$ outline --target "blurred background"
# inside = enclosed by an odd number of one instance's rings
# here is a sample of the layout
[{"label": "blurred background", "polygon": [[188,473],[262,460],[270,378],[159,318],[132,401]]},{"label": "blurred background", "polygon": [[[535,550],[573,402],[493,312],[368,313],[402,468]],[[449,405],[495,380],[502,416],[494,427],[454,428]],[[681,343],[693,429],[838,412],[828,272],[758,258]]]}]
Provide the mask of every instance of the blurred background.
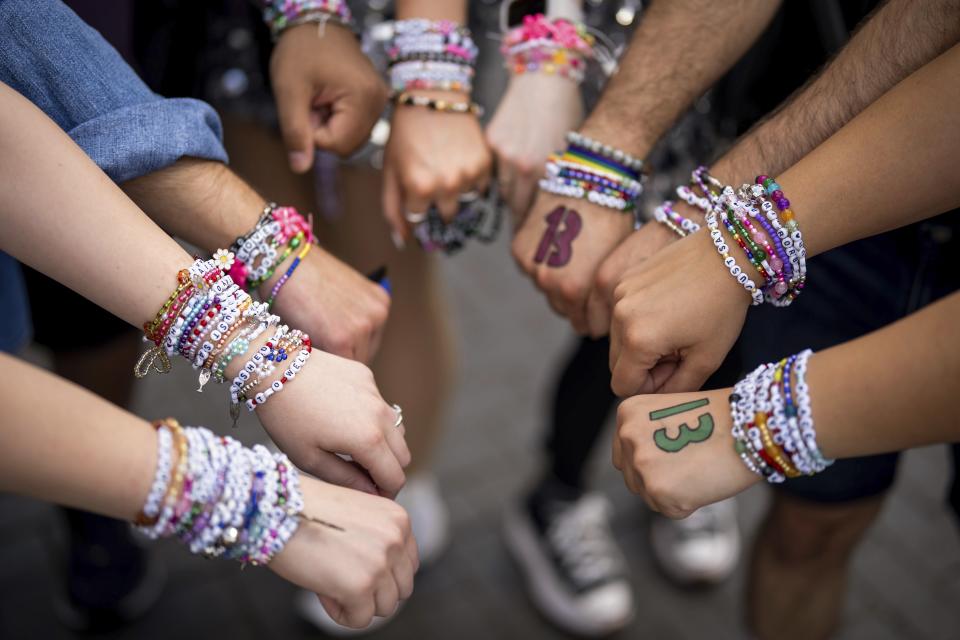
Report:
[{"label": "blurred background", "polygon": [[[415,595],[389,624],[367,637],[406,639],[530,639],[567,637],[537,615],[501,540],[503,510],[525,492],[541,471],[551,385],[575,343],[568,324],[554,316],[528,281],[519,275],[509,254],[509,232],[505,230],[493,245],[471,245],[459,254],[436,261],[457,352],[457,384],[444,419],[445,432],[434,458],[439,487],[450,511],[451,543],[439,561],[418,576]],[[949,473],[945,448],[910,451],[883,514],[856,553],[842,639],[944,639],[960,637],[960,557],[956,526],[942,506]],[[249,19],[253,5],[244,1],[78,0],[67,3],[103,32],[156,90],[171,96],[188,95],[209,99],[226,118],[243,117],[269,123],[273,118],[264,70],[268,50],[254,46],[260,35]],[[152,545],[148,562],[163,589],[153,609],[128,626],[84,638],[312,638],[325,636],[299,618],[294,607],[296,589],[266,570],[195,558],[170,541]],[[637,596],[637,618],[616,638],[743,638],[741,619],[744,578],[742,566],[720,587],[692,589],[677,588],[659,572],[648,543],[650,515],[609,464],[609,424],[590,468],[591,484],[613,502],[613,528]],[[64,512],[33,501],[0,495],[0,638],[79,638],[64,625],[65,577],[69,560]],[[687,171],[696,158],[710,157],[748,122],[774,105],[745,100],[738,74],[751,66],[748,58],[719,89],[703,99],[657,152],[663,165]],[[175,413],[183,424],[207,426],[252,444],[266,439],[256,420],[244,414],[237,432],[230,432],[226,403],[216,393],[194,394],[195,378],[185,367],[175,367],[170,375],[149,377],[133,384],[130,410],[150,419]],[[624,42],[642,6],[639,2],[617,0],[603,4],[608,36],[616,43]],[[494,46],[486,46],[479,94],[491,113],[505,83]],[[751,540],[767,500],[766,489],[758,486],[740,497],[739,517],[745,543]],[[827,52],[842,44],[842,37],[817,22],[822,48],[796,65],[810,74]],[[473,17],[487,33],[495,29],[496,2],[471,2]],[[50,349],[36,344],[24,355],[41,366],[52,366]],[[362,20],[372,19],[389,8],[386,1],[367,0]],[[354,164],[377,168],[378,151],[371,147]],[[665,189],[674,180],[664,171],[660,185]],[[758,53],[771,52],[770,44],[759,44]],[[588,100],[594,98],[598,87],[587,87]]]}]

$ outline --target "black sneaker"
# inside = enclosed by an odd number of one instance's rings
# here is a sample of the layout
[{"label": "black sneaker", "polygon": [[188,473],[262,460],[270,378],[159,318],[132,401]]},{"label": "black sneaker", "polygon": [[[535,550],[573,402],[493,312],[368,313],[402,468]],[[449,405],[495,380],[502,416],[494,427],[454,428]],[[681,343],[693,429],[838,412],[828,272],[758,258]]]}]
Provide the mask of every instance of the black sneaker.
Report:
[{"label": "black sneaker", "polygon": [[108,631],[122,627],[145,614],[158,601],[165,579],[159,563],[151,562],[146,550],[135,540],[129,523],[72,509],[64,509],[68,527],[65,581],[65,588],[55,602],[55,613],[62,624],[75,631]]},{"label": "black sneaker", "polygon": [[579,635],[594,637],[607,635],[625,627],[634,616],[633,592],[625,573],[625,562],[610,531],[609,520],[611,508],[607,499],[598,494],[584,494],[572,499],[546,499],[536,494],[522,504],[509,509],[504,520],[504,531],[507,547],[523,573],[533,602],[547,619],[565,631]]}]

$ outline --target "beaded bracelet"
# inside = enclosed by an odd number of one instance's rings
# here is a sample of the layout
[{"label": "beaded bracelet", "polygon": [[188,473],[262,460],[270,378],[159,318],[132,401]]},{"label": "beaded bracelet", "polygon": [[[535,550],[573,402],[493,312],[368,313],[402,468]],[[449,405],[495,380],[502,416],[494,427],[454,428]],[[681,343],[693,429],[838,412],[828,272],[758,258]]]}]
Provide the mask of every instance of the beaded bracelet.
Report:
[{"label": "beaded bracelet", "polygon": [[470,114],[480,118],[483,114],[483,108],[478,104],[474,102],[461,102],[442,99],[437,99],[419,95],[415,95],[405,92],[392,94],[391,100],[395,105],[421,107],[434,111],[440,112],[464,114]]},{"label": "beaded bracelet", "polygon": [[353,21],[351,12],[345,0],[260,0],[263,7],[263,19],[271,31],[273,38],[276,39],[287,29],[306,22],[317,21],[324,22],[331,20],[346,26],[351,26]]},{"label": "beaded bracelet", "polygon": [[312,248],[313,244],[309,242],[296,257],[287,270],[274,285],[269,296],[266,301],[267,306],[271,308],[279,292],[286,283],[302,261]]}]

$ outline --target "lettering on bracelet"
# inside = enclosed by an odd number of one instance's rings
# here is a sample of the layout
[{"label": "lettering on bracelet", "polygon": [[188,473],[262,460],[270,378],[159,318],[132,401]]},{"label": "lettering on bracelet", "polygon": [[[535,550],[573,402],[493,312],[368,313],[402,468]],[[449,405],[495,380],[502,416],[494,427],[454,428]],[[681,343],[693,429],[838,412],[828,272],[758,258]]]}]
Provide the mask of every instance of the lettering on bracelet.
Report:
[{"label": "lettering on bracelet", "polygon": [[565,266],[572,257],[572,243],[582,229],[582,219],[578,212],[561,205],[557,207],[545,217],[548,227],[542,238],[534,258],[535,262],[539,264],[545,262],[548,266],[557,268]]},{"label": "lettering on bracelet", "polygon": [[[692,428],[684,422],[678,426],[679,432],[675,437],[669,435],[666,427],[660,428],[654,432],[654,442],[659,449],[669,453],[681,452],[688,444],[706,441],[712,435],[714,428],[714,421],[711,413],[703,413],[698,416],[696,427]],[[649,416],[652,421],[656,421],[703,407],[709,405],[709,399],[704,398],[650,412]]]}]

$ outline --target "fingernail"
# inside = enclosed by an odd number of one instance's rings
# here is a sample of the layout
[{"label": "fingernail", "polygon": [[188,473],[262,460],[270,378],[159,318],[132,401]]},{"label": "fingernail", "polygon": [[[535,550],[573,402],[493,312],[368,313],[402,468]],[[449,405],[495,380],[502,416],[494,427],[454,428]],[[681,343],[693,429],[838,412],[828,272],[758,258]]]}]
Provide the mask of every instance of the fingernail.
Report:
[{"label": "fingernail", "polygon": [[406,244],[402,236],[395,229],[391,229],[390,233],[392,242],[398,251],[405,250]]},{"label": "fingernail", "polygon": [[288,160],[291,167],[295,172],[305,172],[309,166],[310,159],[308,153],[298,151],[288,153]]}]

